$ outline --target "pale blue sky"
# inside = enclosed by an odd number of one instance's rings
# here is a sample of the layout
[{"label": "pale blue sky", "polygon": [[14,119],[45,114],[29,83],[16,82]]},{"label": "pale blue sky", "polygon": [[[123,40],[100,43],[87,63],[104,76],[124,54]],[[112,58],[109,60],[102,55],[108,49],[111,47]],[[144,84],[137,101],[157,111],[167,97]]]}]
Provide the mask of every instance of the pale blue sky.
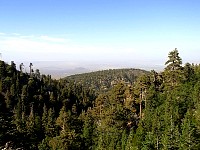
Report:
[{"label": "pale blue sky", "polygon": [[141,64],[148,63],[162,64],[166,61],[168,52],[172,50],[176,47],[179,51],[182,58],[186,61],[199,63],[199,57],[198,53],[200,49],[200,1],[196,0],[0,0],[0,50],[4,60],[8,61],[12,60],[17,61],[54,61],[87,62],[99,64],[104,63],[125,64],[129,67],[136,62]]}]

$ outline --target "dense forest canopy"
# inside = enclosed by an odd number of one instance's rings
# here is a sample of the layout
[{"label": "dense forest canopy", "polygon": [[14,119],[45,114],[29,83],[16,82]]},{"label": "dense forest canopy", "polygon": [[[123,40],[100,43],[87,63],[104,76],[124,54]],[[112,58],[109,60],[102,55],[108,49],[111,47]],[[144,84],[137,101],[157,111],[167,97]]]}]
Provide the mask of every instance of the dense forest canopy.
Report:
[{"label": "dense forest canopy", "polygon": [[147,74],[150,72],[143,70],[139,69],[135,69],[129,68],[131,69],[112,69],[99,71],[88,73],[72,75],[65,78],[66,80],[70,80],[71,82],[75,82],[76,84],[80,84],[85,87],[85,88],[94,90],[96,92],[100,93],[108,91],[120,82],[124,82],[127,85],[133,85],[136,80],[138,77],[139,76],[143,74]]},{"label": "dense forest canopy", "polygon": [[20,70],[17,70],[14,61],[9,65],[0,60],[0,145],[1,149],[6,148],[32,150],[95,150],[136,150],[173,149],[187,150],[200,149],[199,141],[200,137],[200,65],[187,63],[183,65],[182,60],[177,49],[169,52],[164,71],[160,72],[153,71],[149,72],[135,69],[128,69],[101,71],[82,75],[77,75],[58,80],[52,79],[50,75],[41,75],[38,69],[34,71],[32,68],[33,64],[30,62],[30,73],[23,72],[23,64],[20,64]]}]

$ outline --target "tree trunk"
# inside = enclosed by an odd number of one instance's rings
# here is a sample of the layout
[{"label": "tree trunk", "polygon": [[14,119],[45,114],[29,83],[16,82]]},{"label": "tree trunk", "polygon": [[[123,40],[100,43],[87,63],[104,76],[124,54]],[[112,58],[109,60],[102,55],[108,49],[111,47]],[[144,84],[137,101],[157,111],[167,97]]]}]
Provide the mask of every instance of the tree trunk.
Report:
[{"label": "tree trunk", "polygon": [[141,87],[140,98],[140,120],[142,117],[142,100],[143,96],[142,92],[142,88]]}]

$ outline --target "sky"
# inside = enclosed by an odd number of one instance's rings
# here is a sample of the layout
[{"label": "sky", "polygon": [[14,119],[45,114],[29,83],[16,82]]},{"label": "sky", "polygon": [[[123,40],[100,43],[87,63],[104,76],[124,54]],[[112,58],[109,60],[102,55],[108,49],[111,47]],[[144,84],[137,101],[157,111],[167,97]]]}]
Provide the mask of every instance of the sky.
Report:
[{"label": "sky", "polygon": [[134,67],[135,64],[158,65],[163,65],[167,58],[169,52],[177,48],[184,62],[199,63],[200,37],[200,0],[0,0],[0,53],[2,53],[2,59],[8,62],[12,60],[19,62],[50,61],[66,61],[72,64],[93,64],[124,67]]}]

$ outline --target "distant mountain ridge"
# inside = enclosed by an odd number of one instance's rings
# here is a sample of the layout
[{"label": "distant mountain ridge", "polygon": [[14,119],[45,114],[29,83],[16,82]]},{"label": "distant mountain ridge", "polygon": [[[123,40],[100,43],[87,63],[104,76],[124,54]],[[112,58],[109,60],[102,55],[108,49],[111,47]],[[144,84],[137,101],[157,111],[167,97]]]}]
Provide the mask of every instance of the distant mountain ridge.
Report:
[{"label": "distant mountain ridge", "polygon": [[136,81],[137,77],[143,74],[147,74],[150,72],[145,70],[139,69],[130,68],[126,68],[124,69],[113,69],[98,71],[87,73],[73,75],[65,77],[64,79],[74,82],[77,84],[80,84],[86,88],[88,88],[96,91],[101,92],[107,91],[115,85],[120,82],[123,82],[128,85],[131,85]]}]

